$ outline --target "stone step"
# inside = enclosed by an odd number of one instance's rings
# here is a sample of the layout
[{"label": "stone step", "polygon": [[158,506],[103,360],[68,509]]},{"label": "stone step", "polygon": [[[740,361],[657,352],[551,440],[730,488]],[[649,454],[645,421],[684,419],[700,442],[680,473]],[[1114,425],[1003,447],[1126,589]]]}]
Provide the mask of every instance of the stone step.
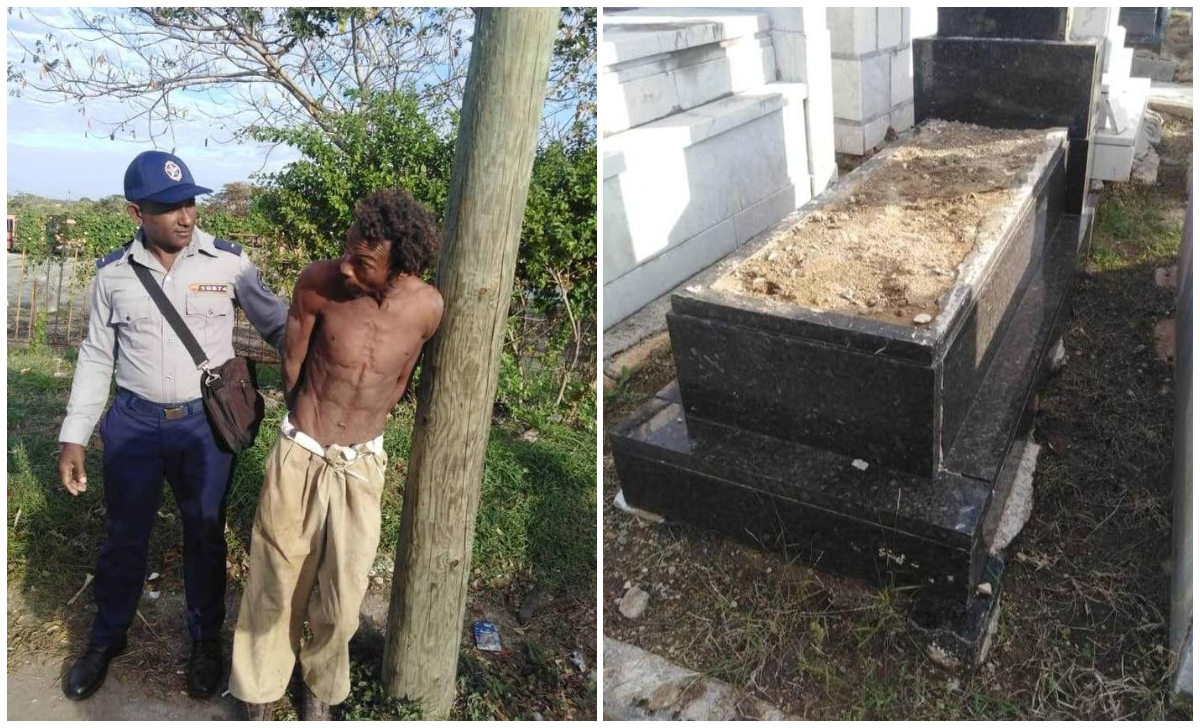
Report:
[{"label": "stone step", "polygon": [[805,121],[806,84],[773,83],[740,93],[607,137],[603,161],[604,211],[605,327],[621,320],[688,277],[736,249],[766,227],[805,204],[811,196]]},{"label": "stone step", "polygon": [[1102,78],[1102,92],[1103,96],[1119,115],[1123,114],[1127,122],[1123,129],[1114,129],[1108,124],[1102,124],[1095,130],[1094,139],[1097,143],[1132,145],[1139,124],[1144,113],[1151,90],[1151,80],[1146,78],[1125,78],[1115,77],[1105,74]]},{"label": "stone step", "polygon": [[647,8],[627,11],[606,12],[604,19],[604,41],[599,49],[598,60],[602,69],[707,45],[768,32],[770,28],[769,15],[764,11],[728,9]]},{"label": "stone step", "polygon": [[603,134],[607,136],[701,106],[712,101],[776,81],[775,53],[769,34],[760,33],[615,65],[601,73],[601,97],[604,101]]},{"label": "stone step", "polygon": [[615,463],[627,504],[668,519],[712,529],[771,550],[782,550],[828,570],[898,585],[921,585],[953,598],[967,595],[967,586],[979,572],[986,550],[980,539],[992,489],[988,483],[945,472],[931,479],[875,466],[859,469],[855,458],[692,417],[686,417],[675,390],[669,387],[609,434]]},{"label": "stone step", "polygon": [[1139,55],[1135,55],[1132,60],[1130,74],[1135,77],[1145,78],[1160,82],[1173,82],[1176,69],[1175,61],[1167,58],[1146,57]]}]

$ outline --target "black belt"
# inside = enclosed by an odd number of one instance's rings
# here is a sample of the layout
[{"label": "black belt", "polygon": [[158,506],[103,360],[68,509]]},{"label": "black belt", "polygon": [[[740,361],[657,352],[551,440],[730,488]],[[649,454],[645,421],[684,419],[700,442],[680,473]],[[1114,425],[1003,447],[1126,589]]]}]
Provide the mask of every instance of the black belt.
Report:
[{"label": "black belt", "polygon": [[197,399],[186,402],[174,404],[155,403],[140,397],[128,390],[119,387],[118,395],[131,409],[153,415],[169,420],[181,419],[185,417],[204,413],[203,399]]}]

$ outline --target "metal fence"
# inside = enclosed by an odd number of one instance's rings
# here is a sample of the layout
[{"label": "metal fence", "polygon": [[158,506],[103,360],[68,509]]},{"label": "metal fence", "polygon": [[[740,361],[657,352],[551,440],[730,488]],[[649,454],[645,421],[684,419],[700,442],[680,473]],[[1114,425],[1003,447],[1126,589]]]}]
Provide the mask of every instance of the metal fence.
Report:
[{"label": "metal fence", "polygon": [[[86,335],[95,269],[93,260],[72,255],[54,255],[47,259],[36,259],[22,252],[9,252],[7,268],[7,338],[10,343],[31,343],[35,341],[54,348],[78,347]],[[234,334],[234,348],[237,354],[265,363],[278,363],[278,355],[275,349],[265,342],[239,309],[236,315]]]}]

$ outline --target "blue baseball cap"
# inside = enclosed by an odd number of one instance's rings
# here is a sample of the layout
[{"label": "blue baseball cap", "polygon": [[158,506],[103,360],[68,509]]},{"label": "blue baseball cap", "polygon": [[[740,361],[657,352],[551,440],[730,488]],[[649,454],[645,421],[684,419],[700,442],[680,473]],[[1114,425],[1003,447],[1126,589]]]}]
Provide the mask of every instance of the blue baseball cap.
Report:
[{"label": "blue baseball cap", "polygon": [[166,204],[176,203],[199,195],[211,193],[211,189],[196,185],[190,172],[183,160],[172,154],[160,151],[145,151],[136,156],[127,169],[124,178],[124,197],[131,202],[151,201]]}]

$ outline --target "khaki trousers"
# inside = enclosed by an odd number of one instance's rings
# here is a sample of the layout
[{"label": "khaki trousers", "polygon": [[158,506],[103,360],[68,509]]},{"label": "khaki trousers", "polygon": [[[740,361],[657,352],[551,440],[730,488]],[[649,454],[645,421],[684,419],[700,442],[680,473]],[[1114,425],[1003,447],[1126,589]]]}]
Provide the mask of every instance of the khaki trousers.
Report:
[{"label": "khaki trousers", "polygon": [[[285,421],[265,466],[264,481],[252,531],[248,582],[243,595],[234,638],[230,690],[235,697],[247,703],[270,703],[284,696],[297,658],[301,661],[302,677],[315,696],[331,705],[344,701],[350,690],[349,642],[359,626],[359,612],[380,538],[380,506],[387,460],[380,437],[370,443],[350,448],[333,446],[326,450]],[[302,628],[307,616],[313,638],[300,647]]]}]

